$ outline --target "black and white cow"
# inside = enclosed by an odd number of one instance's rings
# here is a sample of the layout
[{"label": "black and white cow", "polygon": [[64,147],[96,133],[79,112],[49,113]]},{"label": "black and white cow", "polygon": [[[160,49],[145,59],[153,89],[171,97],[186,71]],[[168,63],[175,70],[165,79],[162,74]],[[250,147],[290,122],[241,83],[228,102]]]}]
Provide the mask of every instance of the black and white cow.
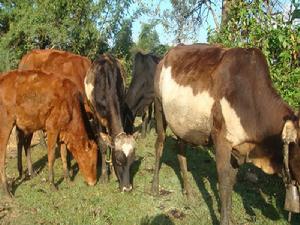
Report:
[{"label": "black and white cow", "polygon": [[[135,141],[133,136],[125,134],[123,127],[123,116],[122,112],[124,103],[125,91],[123,74],[122,73],[123,69],[117,59],[107,53],[99,56],[97,60],[94,61],[85,79],[85,91],[89,102],[94,112],[96,119],[98,122],[98,132],[100,136],[112,149],[112,160],[115,171],[120,184],[120,189],[123,191],[129,191],[133,188],[130,182],[130,168],[135,158]],[[101,180],[107,180],[106,161],[106,147],[103,145],[101,149],[102,153],[102,161]]]}]

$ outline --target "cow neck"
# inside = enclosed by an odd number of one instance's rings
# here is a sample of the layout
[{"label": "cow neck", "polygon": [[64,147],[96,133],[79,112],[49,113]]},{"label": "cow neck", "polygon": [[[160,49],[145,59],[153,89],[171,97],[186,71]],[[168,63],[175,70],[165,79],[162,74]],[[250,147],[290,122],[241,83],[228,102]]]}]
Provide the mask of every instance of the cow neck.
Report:
[{"label": "cow neck", "polygon": [[111,118],[110,125],[110,134],[112,138],[114,138],[119,134],[124,132],[121,120],[121,116],[114,111],[116,110],[112,110],[111,113],[110,120]]},{"label": "cow neck", "polygon": [[279,135],[281,136],[282,129],[286,118],[291,118],[295,115],[294,114],[291,108],[278,96],[278,97],[267,100],[266,102],[270,103],[269,104],[265,104],[264,107],[260,107],[265,110],[264,111],[260,113],[263,114],[267,115],[263,118],[265,119],[267,124],[268,124],[268,129],[267,131],[272,135]]},{"label": "cow neck", "polygon": [[122,124],[120,111],[119,104],[116,100],[112,95],[107,95],[108,111],[107,109],[108,115],[108,129],[109,135],[113,138],[120,133],[123,132],[123,128]]},{"label": "cow neck", "polygon": [[72,119],[66,127],[66,129],[62,129],[60,137],[65,142],[72,152],[76,145],[76,149],[85,149],[85,143],[88,139],[84,125],[81,117],[80,112],[79,105],[78,109],[73,109],[73,112]]},{"label": "cow neck", "polygon": [[120,133],[124,132],[122,123],[122,119],[120,102],[121,100],[117,94],[112,90],[117,90],[117,87],[111,87],[108,83],[108,79],[106,79],[106,85],[107,89],[106,92],[107,104],[108,110],[107,108],[108,116],[108,129],[112,138],[113,138]]}]

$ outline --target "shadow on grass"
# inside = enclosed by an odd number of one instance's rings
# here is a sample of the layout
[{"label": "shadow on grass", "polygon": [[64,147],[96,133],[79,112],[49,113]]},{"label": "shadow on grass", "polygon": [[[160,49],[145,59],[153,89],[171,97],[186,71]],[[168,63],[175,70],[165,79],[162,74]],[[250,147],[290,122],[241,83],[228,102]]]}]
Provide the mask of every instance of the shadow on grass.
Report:
[{"label": "shadow on grass", "polygon": [[[278,220],[283,217],[287,219],[287,213],[283,210],[285,191],[281,178],[275,175],[274,176],[266,175],[259,169],[250,164],[248,164],[240,167],[235,186],[234,191],[240,195],[246,212],[249,217],[245,219],[249,222],[255,222],[256,218],[255,210],[261,210],[262,215],[274,221]],[[209,185],[209,186],[218,203],[218,210],[220,210],[220,202],[217,184],[217,175],[215,159],[210,154],[208,149],[202,148],[204,149],[187,147],[186,150],[188,169],[191,173],[204,200],[209,210],[211,218],[213,224],[219,224],[217,216],[213,206],[214,199],[207,187],[207,180]],[[173,168],[183,188],[183,182],[177,157],[177,147],[176,140],[170,136],[166,136],[164,151],[162,157],[162,162]],[[253,183],[244,178],[249,170],[258,176],[258,183]],[[300,220],[300,215],[293,215],[291,224],[299,224]]]},{"label": "shadow on grass", "polygon": [[[37,177],[38,176],[39,176],[40,171],[42,171],[47,165],[48,160],[48,156],[49,155],[45,154],[43,156],[32,164],[33,169],[35,172]],[[27,181],[32,178],[27,175],[26,174],[28,174],[28,169],[26,169],[24,173],[24,174],[26,175],[21,178],[19,178],[15,179],[12,183],[12,187],[11,188],[12,194],[15,194],[16,191],[19,186],[23,183]],[[57,186],[61,184],[63,182],[64,178],[59,175],[63,173],[58,172],[60,171],[55,171],[54,169],[54,179],[56,180],[55,178],[59,177],[58,181],[54,184]],[[56,163],[57,159],[61,159],[60,154],[60,152],[58,148],[56,148],[55,153],[55,161]],[[34,149],[32,149],[31,153],[32,155],[34,151],[46,151],[47,153],[47,149],[43,149],[45,148],[40,145],[39,146],[41,147]],[[75,169],[73,167],[73,171],[76,171],[76,165],[74,165]],[[76,172],[73,172],[73,178],[76,174]],[[32,145],[31,148],[33,148]]]},{"label": "shadow on grass", "polygon": [[141,163],[143,159],[143,157],[136,157],[136,158],[132,165],[131,164],[130,173],[130,182],[134,187],[133,182],[134,178],[137,173],[139,170]]},{"label": "shadow on grass", "polygon": [[142,219],[140,223],[140,225],[174,225],[174,223],[172,221],[167,215],[163,214],[161,214],[151,217],[147,216],[143,218]]},{"label": "shadow on grass", "polygon": [[[246,212],[250,217],[248,220],[252,222],[255,222],[256,217],[254,209],[259,209],[264,216],[274,221],[278,220],[283,216],[287,221],[287,212],[283,210],[284,206],[285,190],[284,185],[282,180],[279,176],[275,175],[267,175],[261,170],[257,168],[251,164],[248,164],[241,167],[237,177],[237,183],[234,190],[241,196]],[[258,183],[253,183],[246,179],[245,178],[248,172],[255,174],[258,178]],[[300,219],[299,214],[292,216],[291,224],[300,224]],[[275,209],[274,204],[276,207]]]},{"label": "shadow on grass", "polygon": [[[37,175],[35,176],[38,176],[39,172],[46,166],[48,159],[47,155],[45,155],[37,161],[32,164],[33,169]],[[18,178],[13,181],[12,184],[11,191],[13,195],[14,195],[18,187],[25,182],[30,179],[32,179],[25,174],[28,174],[28,170],[27,168],[22,178]]]},{"label": "shadow on grass", "polygon": [[[217,217],[213,208],[213,199],[211,195],[208,191],[205,186],[204,179],[208,179],[211,188],[213,192],[217,199],[218,199],[216,172],[214,160],[209,155],[207,151],[203,150],[201,151],[190,148],[186,148],[186,152],[188,168],[196,182],[198,188],[209,210],[211,216],[212,224],[219,224]],[[173,168],[181,184],[183,190],[183,181],[180,170],[179,163],[177,159],[177,151],[178,147],[175,139],[168,135],[166,138],[163,155],[162,156],[162,163],[165,163],[172,168]]]}]

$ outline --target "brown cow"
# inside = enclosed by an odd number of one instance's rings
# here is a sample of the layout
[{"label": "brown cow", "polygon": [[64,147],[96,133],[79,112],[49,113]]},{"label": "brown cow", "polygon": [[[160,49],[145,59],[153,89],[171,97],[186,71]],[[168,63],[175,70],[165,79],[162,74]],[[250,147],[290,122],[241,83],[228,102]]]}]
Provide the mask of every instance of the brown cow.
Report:
[{"label": "brown cow", "polygon": [[160,163],[165,137],[165,131],[167,123],[180,142],[178,157],[183,178],[185,191],[190,195],[190,187],[187,177],[187,167],[184,148],[186,142],[196,145],[205,145],[212,141],[215,148],[221,206],[221,216],[220,221],[222,225],[229,224],[231,216],[231,196],[239,164],[246,161],[251,162],[268,174],[279,173],[284,166],[285,170],[284,177],[289,185],[296,182],[300,183],[300,162],[299,135],[299,120],[288,105],[282,100],[275,90],[272,85],[266,60],[259,49],[245,49],[239,48],[227,49],[216,46],[204,45],[196,45],[186,46],[182,45],[174,48],[168,52],[159,64],[155,77],[155,113],[158,135],[156,142],[156,155],[155,172],[152,185],[152,191],[157,194],[159,190],[158,178]]},{"label": "brown cow", "polygon": [[82,115],[79,99],[80,93],[74,83],[66,79],[59,78],[60,75],[48,74],[38,71],[31,70],[27,71],[11,71],[1,76],[0,81],[0,141],[0,174],[5,194],[10,195],[6,182],[5,165],[6,146],[11,131],[14,125],[15,125],[27,135],[43,128],[47,132],[48,140],[48,154],[49,180],[52,185],[54,183],[53,166],[55,158],[55,145],[58,138],[65,143],[78,163],[80,169],[86,181],[90,185],[94,185],[96,181],[97,149],[96,143],[88,138]]},{"label": "brown cow", "polygon": [[[54,49],[45,49],[43,50],[37,49],[29,52],[23,56],[19,64],[19,70],[41,70],[48,73],[60,74],[61,78],[66,78],[70,80],[75,84],[82,94],[84,93],[84,80],[87,70],[91,67],[91,62],[88,58],[68,52],[63,51]],[[32,168],[31,156],[30,151],[30,146],[32,134],[25,136],[22,132],[17,129],[18,149],[18,166],[19,176],[21,177],[23,172],[22,165],[22,149],[23,145],[26,156],[27,160],[28,173],[30,176],[35,174]],[[61,147],[61,152],[64,170],[64,176],[67,180],[69,178],[69,174],[68,169],[66,163],[66,157],[67,153],[66,149],[63,144]],[[90,111],[86,103],[85,104],[86,111]],[[39,136],[43,138],[43,134]]]},{"label": "brown cow", "polygon": [[[114,168],[120,184],[120,189],[123,191],[129,191],[133,188],[130,182],[130,169],[135,157],[135,141],[133,136],[124,133],[123,124],[124,124],[122,111],[123,109],[125,94],[124,80],[122,74],[122,68],[120,62],[112,56],[108,54],[104,54],[94,61],[92,66],[85,79],[85,91],[88,99],[94,110],[99,127],[99,135],[112,146],[112,159]],[[102,165],[101,180],[107,180],[107,175],[105,163],[105,148],[102,147]]]}]

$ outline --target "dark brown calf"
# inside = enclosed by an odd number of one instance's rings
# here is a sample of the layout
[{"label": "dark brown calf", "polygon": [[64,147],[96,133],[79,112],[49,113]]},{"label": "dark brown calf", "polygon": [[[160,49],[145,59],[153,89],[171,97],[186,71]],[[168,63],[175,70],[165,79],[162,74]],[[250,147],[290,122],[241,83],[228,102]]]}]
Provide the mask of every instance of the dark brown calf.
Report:
[{"label": "dark brown calf", "polygon": [[61,79],[59,74],[48,74],[38,71],[11,71],[1,76],[0,81],[0,174],[4,192],[8,195],[10,194],[7,185],[5,170],[5,163],[6,147],[9,136],[14,125],[15,125],[27,135],[41,129],[47,131],[48,141],[48,155],[49,177],[50,183],[54,184],[53,166],[55,158],[55,144],[58,138],[65,143],[78,163],[79,168],[88,184],[93,186],[96,182],[97,147],[94,142],[88,138],[83,119],[79,100],[80,94],[77,87],[72,82],[67,79]]},{"label": "dark brown calf", "polygon": [[154,77],[157,65],[161,59],[153,54],[145,54],[138,52],[135,56],[133,66],[132,80],[126,94],[125,101],[124,117],[125,121],[124,128],[126,133],[133,133],[134,122],[135,118],[138,114],[142,116],[143,121],[142,126],[142,137],[146,137],[146,131],[151,119],[152,109],[152,104],[154,100]]},{"label": "dark brown calf", "polygon": [[[299,119],[294,114],[292,110],[280,97],[272,86],[267,63],[261,51],[257,49],[246,49],[238,48],[228,49],[203,44],[205,45],[178,46],[169,51],[159,64],[155,78],[155,116],[157,123],[157,129],[155,173],[153,178],[152,191],[157,194],[159,185],[158,181],[161,156],[164,144],[166,126],[168,125],[181,142],[178,157],[183,178],[185,191],[190,195],[190,187],[187,177],[187,166],[184,147],[186,142],[195,145],[207,145],[212,140],[216,153],[216,162],[219,184],[219,189],[221,204],[221,215],[220,224],[227,225],[231,222],[231,196],[239,164],[246,162],[251,162],[268,174],[279,173],[285,168],[283,175],[287,184],[300,183],[300,174]],[[295,202],[299,209],[299,202]]]}]

